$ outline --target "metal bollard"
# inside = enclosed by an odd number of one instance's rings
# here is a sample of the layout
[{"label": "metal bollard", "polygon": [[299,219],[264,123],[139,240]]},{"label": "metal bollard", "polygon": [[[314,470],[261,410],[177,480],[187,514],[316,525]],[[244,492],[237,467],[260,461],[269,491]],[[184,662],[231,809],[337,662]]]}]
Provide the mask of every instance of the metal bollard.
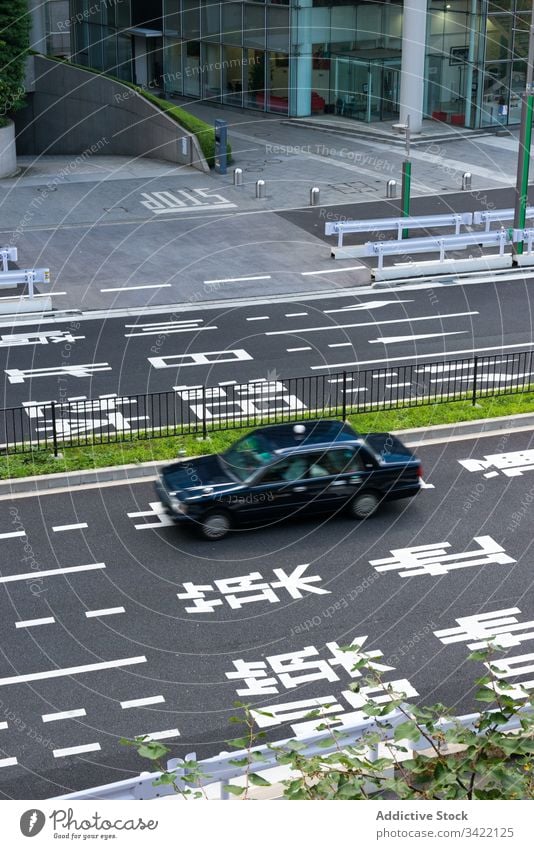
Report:
[{"label": "metal bollard", "polygon": [[233,172],[233,182],[235,186],[242,186],[243,182],[243,174],[242,169],[238,168],[235,168]]},{"label": "metal bollard", "polygon": [[260,179],[256,181],[256,198],[265,198],[265,181],[261,179]]},{"label": "metal bollard", "polygon": [[397,185],[396,180],[392,179],[387,181],[386,192],[386,198],[396,198],[396,189]]},{"label": "metal bollard", "polygon": [[315,206],[319,204],[320,200],[320,190],[317,186],[310,189],[310,206]]},{"label": "metal bollard", "polygon": [[465,172],[462,176],[462,190],[468,191],[471,190],[472,182],[472,174],[469,172]]}]

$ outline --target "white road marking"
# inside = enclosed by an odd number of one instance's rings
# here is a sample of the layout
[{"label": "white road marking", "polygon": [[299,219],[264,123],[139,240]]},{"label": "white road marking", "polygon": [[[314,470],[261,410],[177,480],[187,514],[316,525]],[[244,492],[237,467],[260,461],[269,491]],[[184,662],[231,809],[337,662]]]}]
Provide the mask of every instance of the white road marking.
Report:
[{"label": "white road marking", "polygon": [[382,325],[405,323],[413,323],[421,321],[433,321],[451,318],[464,317],[474,315],[479,315],[478,311],[469,311],[460,313],[429,315],[412,318],[408,317],[381,321],[377,320],[369,322],[346,324],[344,325],[334,324],[323,326],[309,327],[284,330],[268,331],[264,334],[268,336],[279,335],[297,334],[307,332],[322,332],[326,331],[368,327],[379,327]]},{"label": "white road marking", "polygon": [[393,389],[405,387],[409,387],[412,385],[409,381],[404,383],[389,384],[385,384],[385,388],[389,389]]},{"label": "white road marking", "polygon": [[0,768],[5,767],[16,765],[18,761],[16,757],[11,757],[13,758],[8,758],[0,759]]},{"label": "white road marking", "polygon": [[269,320],[270,317],[268,316],[255,316],[253,317],[247,317],[246,320],[249,321]]},{"label": "white road marking", "polygon": [[381,343],[386,344],[390,344],[415,341],[425,339],[439,338],[452,335],[463,335],[469,331],[452,331],[448,332],[410,335],[393,337],[380,337],[376,339],[367,340],[370,344]]},{"label": "white road marking", "polygon": [[201,326],[203,319],[193,319],[191,320],[160,322],[154,322],[145,324],[125,325],[125,329],[134,329],[141,332],[133,332],[124,334],[125,338],[146,337],[153,335],[169,335],[194,331],[200,331],[215,330],[219,328],[213,325]]},{"label": "white road marking", "polygon": [[344,272],[361,269],[367,267],[363,265],[358,265],[356,266],[349,267],[330,269],[324,269],[317,271],[313,271],[301,272],[301,276],[321,276],[327,274],[339,273]]},{"label": "white road marking", "polygon": [[103,609],[91,611],[86,611],[85,615],[87,618],[98,617],[123,613],[125,613],[125,607],[117,607],[113,608]]},{"label": "white road marking", "polygon": [[48,624],[55,624],[55,617],[46,617],[44,618],[29,620],[19,621],[15,623],[15,628],[22,628],[38,626]]},{"label": "white road marking", "polygon": [[353,343],[351,342],[345,342],[341,343],[333,343],[328,345],[329,348],[350,347],[353,347]]},{"label": "white road marking", "polygon": [[83,529],[88,528],[88,523],[76,523],[78,524],[63,525],[57,526],[53,526],[52,529],[53,532],[60,532],[73,530],[78,529]]},{"label": "white road marking", "polygon": [[298,317],[307,316],[308,314],[308,312],[299,312],[295,313],[289,313],[285,314],[285,317],[289,318],[290,317]]},{"label": "white road marking", "polygon": [[60,677],[67,677],[72,675],[99,671],[147,662],[147,658],[144,656],[133,657],[78,666],[75,667],[55,669],[41,672],[18,675],[4,678],[0,678],[0,686],[4,686],[14,684]]},{"label": "white road marking", "polygon": [[125,701],[120,703],[121,709],[126,709],[146,706],[165,702],[165,698],[161,695],[149,697],[132,700]]},{"label": "white road marking", "polygon": [[420,485],[422,489],[434,489],[435,487],[434,485],[426,483],[423,479],[424,478],[420,478]]},{"label": "white road marking", "polygon": [[398,377],[398,372],[385,372],[385,373],[377,375],[373,375],[373,379],[377,380],[389,378]]},{"label": "white road marking", "polygon": [[290,348],[286,349],[288,353],[289,352],[295,352],[308,351],[313,349],[310,347],[297,347],[295,348]]},{"label": "white road marking", "polygon": [[142,737],[148,737],[148,741],[153,741],[162,739],[166,739],[180,736],[180,733],[178,729],[171,729],[163,731],[150,733],[151,734],[141,734],[135,736]]},{"label": "white road marking", "polygon": [[4,730],[8,728],[8,723],[6,722],[0,722],[0,730]]},{"label": "white road marking", "polygon": [[532,348],[534,343],[518,343],[515,344],[458,350],[436,352],[431,354],[426,353],[406,356],[390,357],[376,359],[364,361],[352,361],[327,365],[311,366],[311,370],[330,369],[337,369],[352,366],[372,365],[382,363],[403,362],[410,360],[428,359],[430,356],[434,357],[449,356],[464,354],[474,354],[491,351],[519,348],[524,349]]},{"label": "white road marking", "polygon": [[131,291],[150,289],[169,288],[173,284],[153,284],[149,285],[144,285],[123,287],[107,288],[103,288],[99,290],[103,293],[109,293]]},{"label": "white road marking", "polygon": [[0,577],[0,584],[30,579],[59,575],[105,568],[105,563],[96,563],[72,567],[68,567],[51,570],[43,570],[27,573],[4,576]]},{"label": "white road marking", "polygon": [[368,391],[366,387],[359,387],[355,388],[347,388],[345,392],[350,393],[367,392]]},{"label": "white road marking", "polygon": [[30,369],[6,369],[4,370],[10,384],[19,384],[24,383],[26,378],[52,377],[56,376],[67,375],[80,378],[85,377],[90,377],[99,372],[107,371],[111,371],[112,367],[107,363],[93,363],[89,364],[65,365],[48,368]]},{"label": "white road marking", "polygon": [[38,331],[4,335],[0,336],[0,347],[15,347],[33,345],[47,345],[51,343],[56,344],[60,342],[73,342],[87,338],[84,336],[73,336],[69,331],[55,330],[49,331]]},{"label": "white road marking", "polygon": [[174,355],[168,355],[161,357],[155,357],[147,358],[152,367],[156,369],[175,368],[180,368],[188,366],[220,364],[224,363],[251,360],[254,358],[244,349],[228,349],[224,351],[215,351],[199,353],[185,353]]},{"label": "white road marking", "polygon": [[0,534],[0,539],[16,538],[17,537],[26,536],[26,532],[24,531],[17,531],[15,532],[9,532]]},{"label": "white road marking", "polygon": [[234,282],[256,281],[259,280],[270,280],[272,275],[264,275],[260,276],[240,277],[232,278],[214,279],[202,281],[206,284],[212,284]]},{"label": "white road marking", "polygon": [[43,723],[51,722],[66,719],[84,716],[86,716],[86,709],[75,709],[73,710],[60,712],[42,715],[42,719]]},{"label": "white road marking", "polygon": [[371,301],[367,303],[356,305],[349,305],[342,308],[323,310],[324,314],[340,313],[358,310],[371,310],[391,305],[394,305],[402,303],[413,303],[414,299],[399,299],[397,300],[375,301]]},{"label": "white road marking", "polygon": [[73,755],[81,754],[96,751],[100,751],[101,747],[99,743],[89,744],[53,750],[53,757],[58,758]]},{"label": "white road marking", "polygon": [[354,378],[352,377],[348,376],[345,378],[340,378],[328,379],[326,382],[335,384],[339,383],[348,382],[353,382]]}]

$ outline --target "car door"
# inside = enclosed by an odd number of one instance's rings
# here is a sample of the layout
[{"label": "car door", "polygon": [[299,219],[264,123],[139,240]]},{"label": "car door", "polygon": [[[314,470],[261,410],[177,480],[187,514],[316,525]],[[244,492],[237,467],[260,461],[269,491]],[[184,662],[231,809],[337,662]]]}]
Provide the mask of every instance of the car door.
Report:
[{"label": "car door", "polygon": [[302,482],[306,485],[309,502],[308,508],[311,512],[334,511],[344,506],[365,484],[369,471],[359,448],[347,447],[342,447],[320,452],[314,452],[309,455],[309,464],[308,479]]},{"label": "car door", "polygon": [[242,521],[250,522],[276,519],[284,516],[288,516],[305,506],[307,498],[307,491],[306,482],[301,479],[306,478],[308,465],[305,455],[299,454],[277,460],[262,470],[258,474],[249,484],[248,492],[240,495],[239,511]]}]

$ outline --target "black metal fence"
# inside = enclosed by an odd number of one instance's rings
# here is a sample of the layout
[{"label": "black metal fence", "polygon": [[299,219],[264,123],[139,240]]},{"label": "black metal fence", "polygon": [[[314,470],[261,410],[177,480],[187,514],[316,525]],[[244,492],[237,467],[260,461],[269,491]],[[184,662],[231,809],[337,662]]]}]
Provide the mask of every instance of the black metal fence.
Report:
[{"label": "black metal fence", "polygon": [[521,393],[533,390],[533,351],[403,365],[392,364],[383,368],[345,371],[300,377],[258,380],[244,384],[228,384],[155,393],[64,402],[32,403],[0,411],[0,449],[5,453],[23,453],[53,446],[56,455],[60,446],[108,444],[114,442],[220,431],[245,426],[322,417],[346,417],[353,414],[466,400],[476,403],[476,398]]}]

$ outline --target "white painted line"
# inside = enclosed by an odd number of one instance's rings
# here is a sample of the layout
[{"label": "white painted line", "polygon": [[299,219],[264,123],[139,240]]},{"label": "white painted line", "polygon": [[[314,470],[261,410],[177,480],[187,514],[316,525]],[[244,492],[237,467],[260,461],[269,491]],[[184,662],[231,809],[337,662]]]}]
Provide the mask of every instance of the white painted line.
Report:
[{"label": "white painted line", "polygon": [[290,317],[296,317],[307,316],[308,314],[308,312],[299,312],[295,313],[289,313],[285,314],[285,317],[289,318]]},{"label": "white painted line", "polygon": [[0,584],[31,579],[38,578],[87,571],[106,568],[104,563],[97,563],[95,564],[91,564],[72,567],[61,568],[53,570],[44,570],[21,574],[0,577]]},{"label": "white painted line", "polygon": [[426,483],[421,477],[420,480],[420,484],[422,489],[434,489],[435,487],[434,485]]},{"label": "white painted line", "polygon": [[262,276],[241,277],[233,278],[215,279],[202,281],[206,284],[211,284],[233,282],[240,282],[262,280],[270,280],[272,275],[264,275]]},{"label": "white painted line", "polygon": [[473,354],[491,351],[501,351],[507,349],[519,348],[524,349],[532,348],[534,343],[518,343],[515,344],[468,349],[444,351],[430,354],[426,353],[406,356],[390,357],[376,359],[364,361],[354,361],[327,365],[311,366],[311,370],[330,369],[336,369],[352,366],[372,365],[380,363],[404,362],[408,360],[416,360],[432,358],[444,356],[450,357],[462,354]]},{"label": "white painted line", "polygon": [[404,303],[414,303],[413,299],[397,299],[399,300],[373,301],[357,305],[349,305],[342,308],[323,310],[324,314],[340,313],[358,310],[365,310],[369,311],[377,308]]},{"label": "white painted line", "polygon": [[5,686],[11,684],[61,677],[67,677],[72,675],[103,670],[147,662],[146,656],[134,657],[85,665],[74,667],[54,669],[42,672],[32,673],[4,678],[0,678],[0,686]]},{"label": "white painted line", "polygon": [[76,709],[74,710],[66,711],[42,715],[42,719],[43,723],[84,716],[86,716],[86,712],[85,709]]},{"label": "white painted line", "polygon": [[32,627],[42,625],[55,623],[55,617],[46,617],[44,618],[29,620],[19,621],[15,623],[15,627],[18,628]]},{"label": "white painted line", "polygon": [[361,269],[367,267],[363,265],[356,265],[358,266],[340,268],[332,269],[327,270],[327,269],[316,271],[301,272],[301,276],[314,276],[318,275],[321,276],[327,274],[338,273],[355,270]]},{"label": "white painted line", "polygon": [[247,317],[246,320],[249,321],[269,320],[271,318],[268,316],[256,316],[254,317]]},{"label": "white painted line", "polygon": [[378,375],[373,375],[373,379],[378,380],[388,378],[398,377],[398,372],[385,372],[385,373]]},{"label": "white painted line", "polygon": [[264,334],[268,336],[277,335],[286,335],[298,333],[313,332],[320,332],[336,330],[369,327],[374,327],[378,328],[382,325],[405,323],[413,323],[421,321],[433,321],[451,318],[465,317],[473,315],[479,315],[478,311],[468,311],[470,312],[430,315],[411,318],[407,317],[399,319],[393,319],[381,321],[377,320],[369,322],[347,324],[343,325],[333,324],[322,326],[299,328],[286,330],[268,331]]},{"label": "white painted line", "polygon": [[286,349],[288,353],[289,352],[296,352],[307,351],[312,350],[312,348],[308,346],[309,347],[302,347],[290,348]]},{"label": "white painted line", "polygon": [[147,735],[148,734],[135,735],[141,738],[141,736],[148,737],[148,740],[151,741],[171,738],[180,736],[179,729],[170,729],[165,731],[155,732],[151,733]]},{"label": "white painted line", "polygon": [[[219,382],[218,386],[225,386],[236,385],[238,381],[234,380],[229,380],[231,381],[227,381]],[[196,387],[179,387],[180,389],[183,388],[191,388],[193,389],[198,388],[202,388],[202,386],[198,386]]]},{"label": "white painted line", "polygon": [[72,747],[53,750],[53,754],[55,758],[63,757],[91,752],[100,751],[101,747],[99,743],[92,743],[94,744],[89,744]]},{"label": "white painted line", "polygon": [[385,384],[385,388],[390,389],[395,389],[405,387],[409,387],[412,385],[409,381],[405,383],[387,384]]},{"label": "white painted line", "polygon": [[346,342],[342,343],[333,343],[328,345],[329,348],[350,347],[353,347],[353,343],[349,342]]},{"label": "white painted line", "polygon": [[343,383],[344,381],[349,382],[353,382],[354,378],[349,376],[345,377],[347,378],[342,378],[328,379],[327,382],[335,384],[339,383]]},{"label": "white painted line", "polygon": [[8,723],[6,722],[0,722],[0,730],[4,730],[8,728]]},{"label": "white painted line", "polygon": [[151,705],[153,704],[164,703],[166,699],[161,695],[149,697],[132,700],[125,701],[120,703],[121,709],[126,709]]},{"label": "white painted line", "polygon": [[125,613],[125,607],[116,607],[114,608],[103,609],[91,611],[86,611],[85,616],[88,618],[104,616],[117,614],[121,613]]},{"label": "white painted line", "polygon": [[[46,298],[56,296],[63,296],[67,294],[67,292],[49,292],[51,293],[34,294],[34,298]],[[14,296],[1,296],[0,300],[12,300]],[[22,296],[22,300],[28,300],[29,296],[27,295]]]},{"label": "white painted line", "polygon": [[83,529],[88,528],[88,523],[79,523],[77,524],[63,525],[57,526],[53,526],[52,529],[53,532],[60,532],[73,530],[78,529]]},{"label": "white painted line", "polygon": [[219,329],[218,326],[199,326],[195,324],[189,327],[173,328],[168,329],[164,326],[158,329],[150,331],[145,330],[141,332],[124,334],[124,338],[144,337],[146,338],[151,335],[162,335],[166,336],[174,334],[195,331],[206,331]]},{"label": "white painted line", "polygon": [[12,757],[14,758],[8,758],[0,759],[0,768],[5,767],[16,765],[18,761],[16,757]]},{"label": "white painted line", "polygon": [[24,531],[17,531],[15,532],[11,532],[0,534],[0,539],[16,538],[17,537],[26,536],[26,532]]},{"label": "white painted line", "polygon": [[369,391],[364,387],[359,387],[357,388],[349,388],[345,391],[348,393],[352,393],[365,392]]},{"label": "white painted line", "polygon": [[435,333],[388,337],[380,337],[376,339],[367,340],[370,344],[374,344],[378,343],[389,344],[408,342],[425,339],[441,338],[446,336],[455,335],[462,335],[469,332],[467,331],[452,331],[448,332]]},{"label": "white painted line", "polygon": [[105,288],[99,289],[103,293],[109,293],[130,291],[134,291],[146,289],[150,289],[169,288],[173,284],[154,284],[150,285],[146,285],[123,287],[109,288]]}]

